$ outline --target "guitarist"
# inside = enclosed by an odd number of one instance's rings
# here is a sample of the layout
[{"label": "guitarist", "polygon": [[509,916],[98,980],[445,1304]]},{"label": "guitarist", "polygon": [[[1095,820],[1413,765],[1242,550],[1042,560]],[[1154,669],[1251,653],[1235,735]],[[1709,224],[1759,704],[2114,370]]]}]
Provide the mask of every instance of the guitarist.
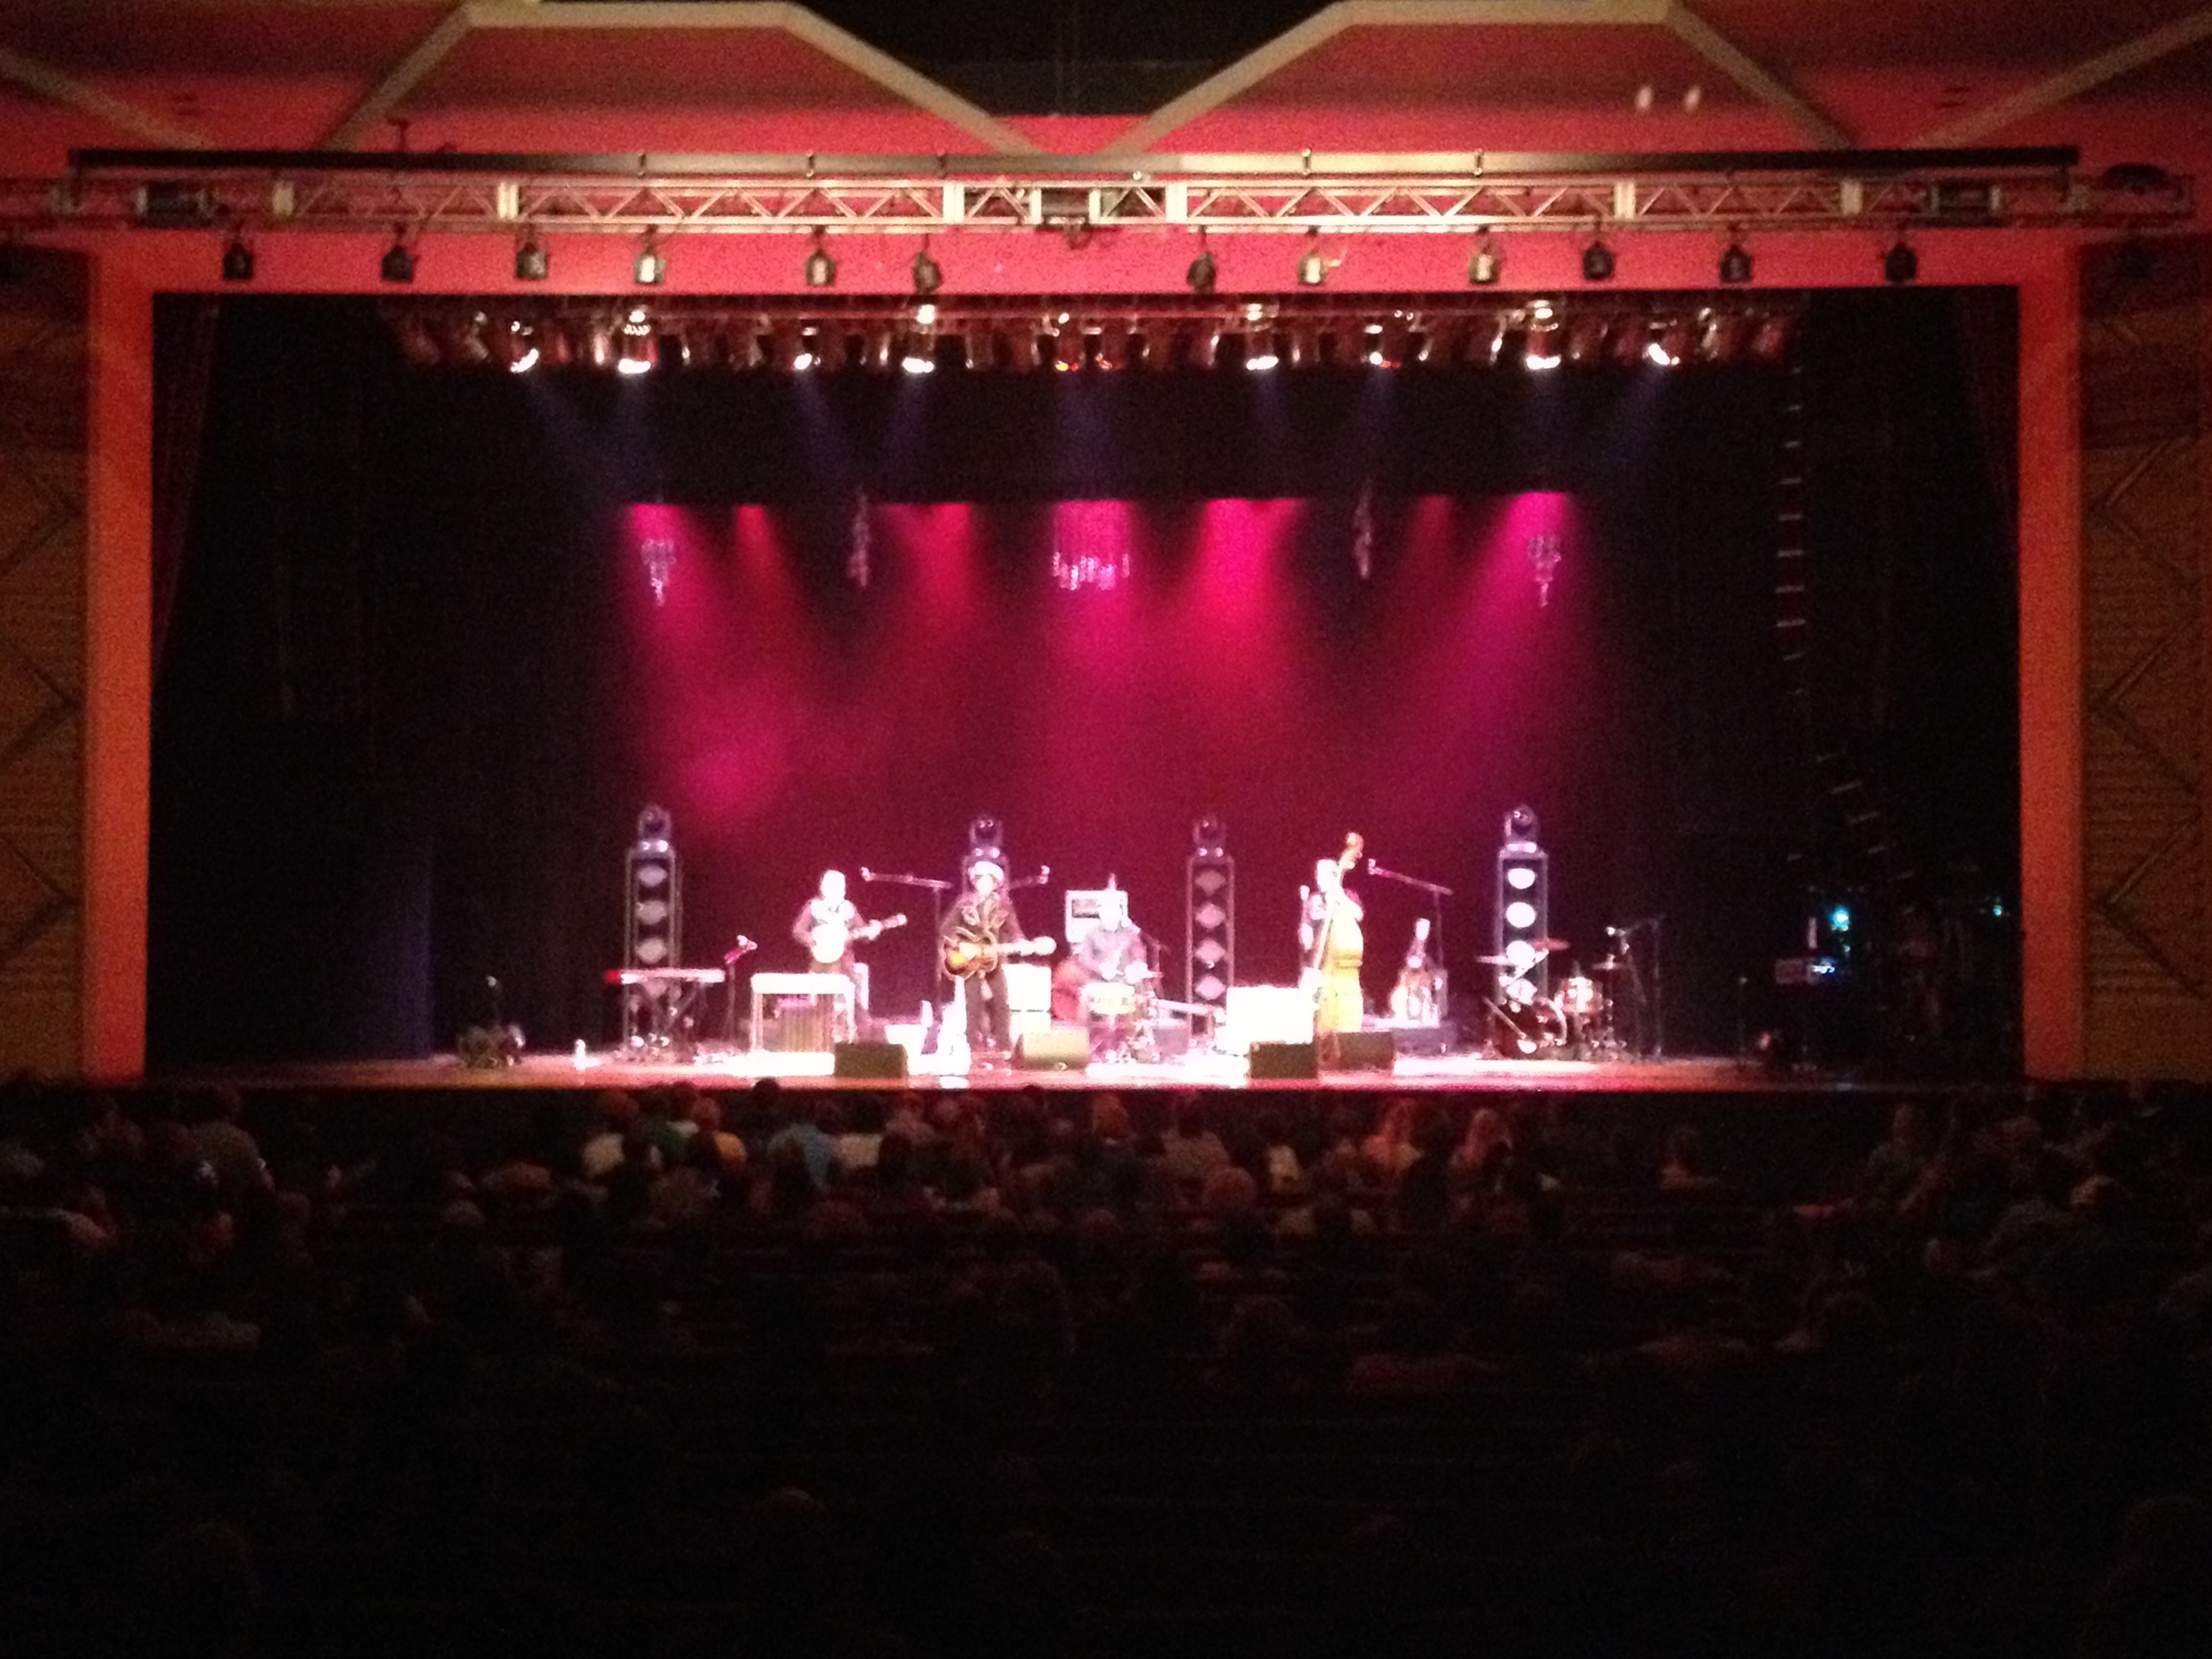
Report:
[{"label": "guitarist", "polygon": [[941,942],[949,954],[956,945],[982,944],[990,947],[984,958],[990,963],[987,970],[964,975],[969,1050],[972,1056],[1005,1056],[1011,1047],[1006,979],[998,948],[1022,942],[1027,938],[1011,902],[1003,892],[1004,868],[987,858],[979,858],[968,867],[968,887],[948,914],[941,930]]},{"label": "guitarist", "polygon": [[[844,975],[853,982],[856,1019],[867,1014],[870,1006],[867,966],[856,961],[854,944],[875,937],[884,930],[903,922],[903,916],[879,923],[863,924],[858,909],[847,896],[847,879],[843,872],[833,869],[823,872],[817,895],[804,903],[791,929],[793,938],[808,950],[813,972]],[[840,1032],[840,1040],[849,1040],[857,1033]]]}]

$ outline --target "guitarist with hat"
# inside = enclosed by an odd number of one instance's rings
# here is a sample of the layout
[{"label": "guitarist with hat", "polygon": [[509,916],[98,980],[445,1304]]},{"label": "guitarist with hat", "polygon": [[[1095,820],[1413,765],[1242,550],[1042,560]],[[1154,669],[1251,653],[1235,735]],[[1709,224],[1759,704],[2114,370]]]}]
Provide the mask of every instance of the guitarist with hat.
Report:
[{"label": "guitarist with hat", "polygon": [[1049,951],[1052,941],[1029,941],[1012,903],[1004,891],[1005,873],[1002,864],[979,857],[968,866],[968,887],[947,915],[940,932],[946,971],[964,980],[969,1052],[974,1057],[1002,1056],[1010,1051],[1011,1043],[1003,959],[1006,956],[1036,954],[1038,947]]}]

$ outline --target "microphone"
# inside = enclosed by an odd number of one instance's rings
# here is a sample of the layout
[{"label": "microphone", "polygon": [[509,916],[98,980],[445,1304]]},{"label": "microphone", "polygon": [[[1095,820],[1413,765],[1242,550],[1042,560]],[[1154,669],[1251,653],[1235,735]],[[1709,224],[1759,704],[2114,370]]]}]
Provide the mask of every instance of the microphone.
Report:
[{"label": "microphone", "polygon": [[1371,856],[1366,861],[1369,872],[1378,874],[1381,873],[1378,862]]},{"label": "microphone", "polygon": [[874,879],[871,870],[865,866],[862,866],[859,872],[861,878],[864,881],[871,881]]},{"label": "microphone", "polygon": [[1048,879],[1051,872],[1049,864],[1041,864],[1037,879],[1041,883]]}]

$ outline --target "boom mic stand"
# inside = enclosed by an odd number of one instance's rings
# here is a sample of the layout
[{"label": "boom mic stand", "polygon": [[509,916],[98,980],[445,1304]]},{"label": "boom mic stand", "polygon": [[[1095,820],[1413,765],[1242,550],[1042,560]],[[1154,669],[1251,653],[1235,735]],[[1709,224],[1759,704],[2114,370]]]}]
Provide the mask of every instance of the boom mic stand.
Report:
[{"label": "boom mic stand", "polygon": [[[910,872],[881,872],[863,865],[859,873],[864,883],[900,886],[931,892],[933,902],[933,941],[941,940],[943,929],[945,896],[957,884],[949,880],[922,876]],[[933,952],[933,965],[931,985],[941,987],[948,978],[940,951]]]},{"label": "boom mic stand", "polygon": [[1367,862],[1368,872],[1375,877],[1394,881],[1423,893],[1428,896],[1432,911],[1433,954],[1436,962],[1447,969],[1443,942],[1443,901],[1453,895],[1452,887],[1385,868],[1371,857]]}]

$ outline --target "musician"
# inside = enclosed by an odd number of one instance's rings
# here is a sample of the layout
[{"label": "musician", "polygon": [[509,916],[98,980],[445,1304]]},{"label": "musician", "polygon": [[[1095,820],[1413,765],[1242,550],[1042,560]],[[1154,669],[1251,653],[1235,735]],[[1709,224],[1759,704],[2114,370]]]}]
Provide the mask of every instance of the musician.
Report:
[{"label": "musician", "polygon": [[[792,927],[792,937],[807,949],[818,972],[852,973],[855,964],[853,937],[862,926],[859,910],[847,896],[847,879],[842,872],[833,869],[823,872],[817,895],[804,902]],[[826,957],[824,951],[841,943],[841,949]]]},{"label": "musician", "polygon": [[[968,869],[968,887],[949,912],[941,929],[941,946],[950,946],[957,938],[984,939],[1002,946],[1021,942],[1027,938],[1011,901],[1003,892],[1005,875],[1002,866],[989,859],[977,859]],[[965,994],[969,1049],[972,1056],[1003,1056],[1011,1050],[1006,975],[1002,962],[987,972],[967,978]]]},{"label": "musician", "polygon": [[[1103,889],[1094,926],[1076,948],[1071,960],[1077,963],[1082,983],[1138,987],[1148,973],[1149,964],[1145,934],[1129,919],[1127,895],[1117,887]],[[1135,1030],[1135,1002],[1130,993],[1124,992],[1125,1003],[1120,1011],[1107,1013],[1095,1005],[1087,1007],[1094,1056],[1102,1059],[1125,1056]]]},{"label": "musician", "polygon": [[1316,990],[1316,1030],[1317,1036],[1361,1029],[1363,1009],[1359,974],[1363,954],[1363,905],[1343,885],[1343,864],[1340,859],[1323,859],[1317,864],[1314,886],[1308,890],[1298,935],[1308,983]]},{"label": "musician", "polygon": [[1430,956],[1431,920],[1425,917],[1416,919],[1411,942],[1402,962],[1391,998],[1392,1018],[1411,1024],[1433,1025],[1440,1020],[1437,974]]}]

